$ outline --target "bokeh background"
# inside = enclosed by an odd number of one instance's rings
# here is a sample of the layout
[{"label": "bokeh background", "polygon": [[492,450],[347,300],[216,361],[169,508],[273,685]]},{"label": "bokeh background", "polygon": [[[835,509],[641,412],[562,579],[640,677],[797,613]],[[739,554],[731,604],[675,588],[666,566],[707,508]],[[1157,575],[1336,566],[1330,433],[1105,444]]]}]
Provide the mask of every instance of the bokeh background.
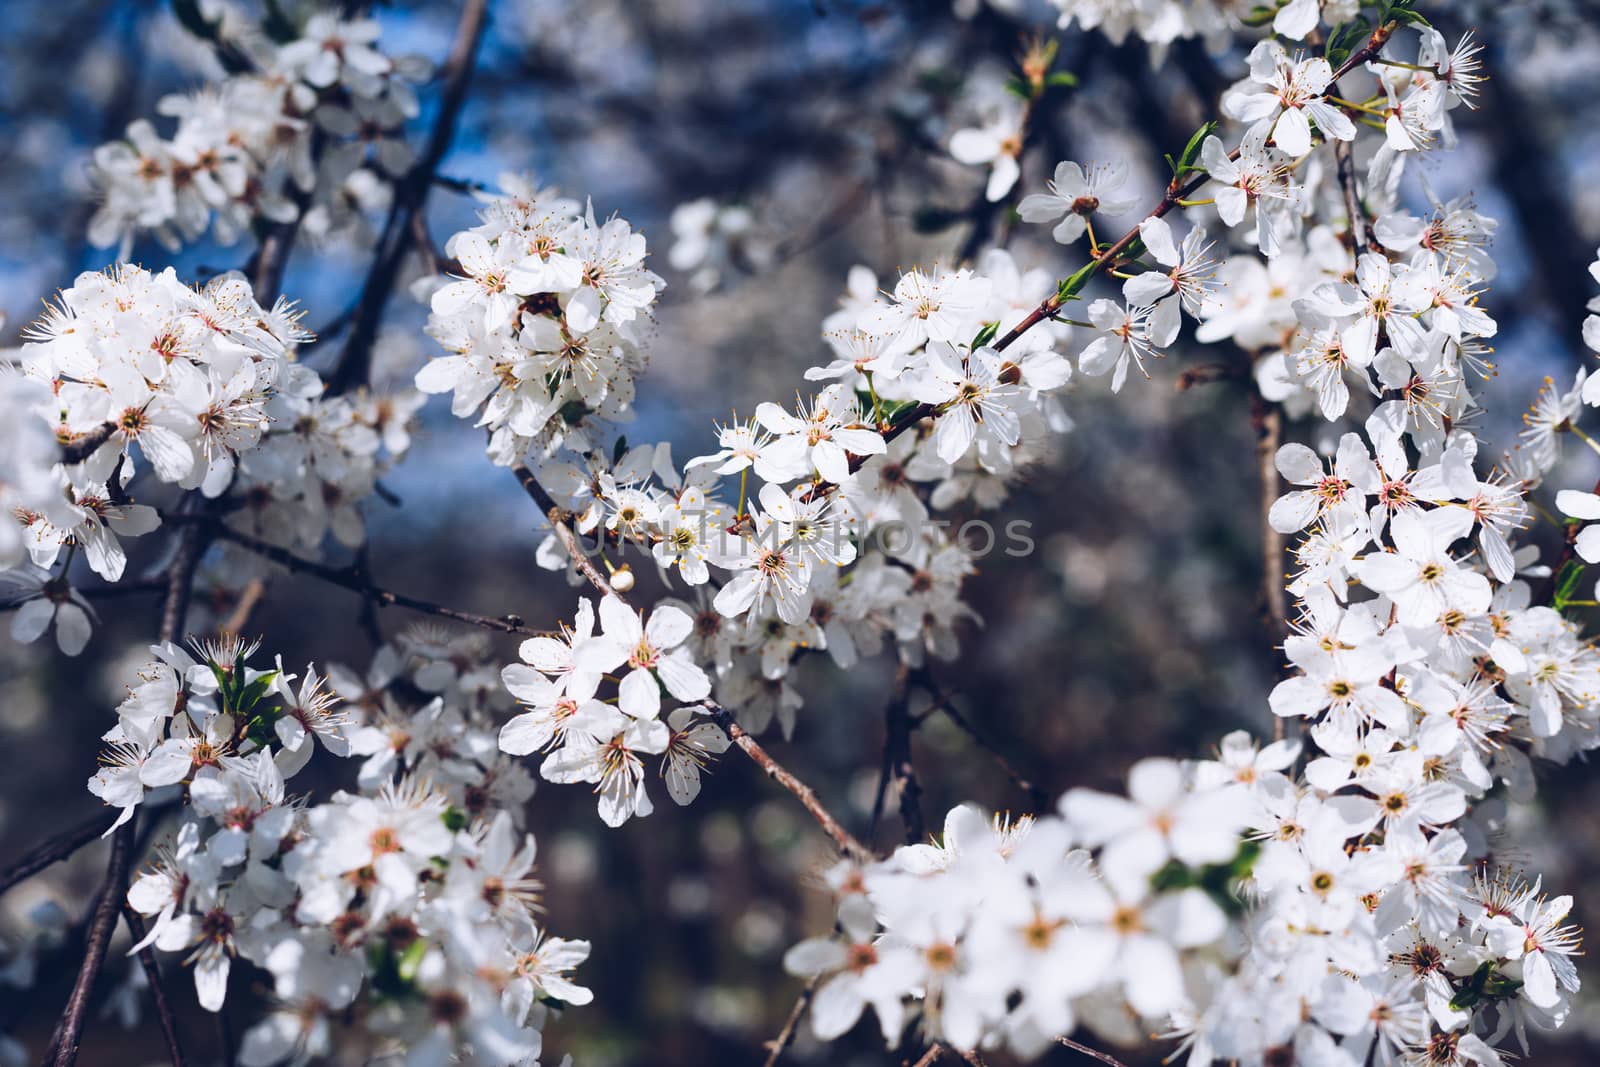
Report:
[{"label": "bokeh background", "polygon": [[[711,450],[712,421],[789,395],[823,351],[818,331],[856,263],[892,279],[897,268],[962,258],[1008,228],[981,200],[982,174],[948,157],[949,132],[981,120],[1030,36],[1055,35],[1080,87],[1046,97],[1024,160],[1024,186],[1038,188],[1057,159],[1130,159],[1136,187],[1152,202],[1166,179],[1160,153],[1178,149],[1243,69],[1242,50],[1182,41],[1164,53],[1055,27],[1045,4],[803,0],[497,0],[446,174],[480,182],[521,170],[644,230],[665,278],[633,440],[670,439],[679,458]],[[987,624],[964,630],[961,659],[937,672],[984,737],[1051,797],[1074,784],[1116,789],[1131,761],[1149,754],[1202,754],[1229,728],[1267,728],[1265,696],[1281,664],[1262,619],[1258,480],[1248,384],[1230,380],[1177,390],[1183,370],[1240,356],[1187,346],[1112,399],[1103,380],[1077,385],[1066,400],[1077,427],[1006,503],[1001,518],[1031,522],[1035,554],[986,559],[969,595]],[[830,853],[802,811],[744,761],[730,755],[687,811],[659,799],[657,814],[607,832],[584,789],[542,786],[530,804],[553,930],[595,943],[579,978],[598,995],[546,1031],[551,1063],[570,1051],[579,1065],[758,1063],[800,989],[779,967],[784,948],[832,922],[817,876]],[[1492,75],[1476,113],[1457,113],[1463,143],[1427,171],[1441,197],[1468,192],[1501,223],[1496,249],[1502,272],[1486,303],[1502,326],[1484,433],[1506,448],[1544,375],[1569,379],[1586,358],[1578,330],[1594,285],[1586,271],[1600,234],[1600,6],[1573,2],[1423,5],[1449,35],[1476,28]],[[87,154],[165,96],[215,77],[214,61],[159,2],[8,0],[0,43],[0,346],[13,345],[41,299],[111,254],[87,246]],[[533,562],[540,518],[506,473],[487,465],[480,435],[437,400],[424,409],[416,446],[385,482],[402,504],[369,506],[372,569],[380,583],[463,608],[551,625],[571,611],[573,593]],[[155,602],[131,596],[101,604],[103,627],[81,659],[0,638],[0,862],[97,808],[83,787],[122,686],[154,628]],[[797,668],[806,703],[795,738],[772,748],[860,833],[867,834],[892,666],[879,660],[845,674],[817,656]],[[1529,865],[1578,898],[1577,921],[1600,924],[1600,787],[1582,762],[1552,775],[1544,811],[1519,812]],[[371,654],[352,595],[288,576],[275,580],[252,625],[288,663],[337,661],[363,668]],[[961,799],[1022,812],[1030,802],[969,739],[936,716],[917,732],[913,750],[931,827]],[[284,285],[316,326],[337,321],[362,276],[360,248],[297,248]],[[668,265],[674,208],[701,197],[749,211],[749,226],[716,261],[685,272]],[[0,994],[0,1025],[41,1049],[77,962],[71,929],[31,991]],[[105,862],[99,845],[0,898],[0,928],[47,900],[81,916]],[[418,0],[377,6],[386,51],[443,56],[457,5]],[[379,381],[404,382],[429,353],[421,305],[399,299],[379,347]],[[163,1049],[151,1020],[126,1031],[115,1018],[93,1026],[82,1057],[87,1065],[162,1063]],[[1600,1062],[1600,1011],[1586,994],[1565,1037],[1534,1051],[1539,1064]],[[800,1036],[792,1063],[893,1063],[870,1021],[829,1049]],[[194,278],[243,264],[249,249],[196,246],[174,256],[152,242],[132,258]],[[1017,261],[1061,274],[1078,263],[1042,231],[1009,234]],[[438,243],[472,217],[471,198],[438,188],[427,217]],[[180,980],[184,1030],[202,1057],[217,1039]],[[1600,464],[1574,454],[1559,483],[1588,485]],[[390,635],[417,621],[388,608],[380,622]],[[1290,424],[1289,438],[1318,441],[1319,426]],[[875,840],[888,848],[900,832],[890,818]],[[305,354],[321,366],[338,350],[330,343]],[[516,656],[510,638],[494,642],[500,661]]]}]

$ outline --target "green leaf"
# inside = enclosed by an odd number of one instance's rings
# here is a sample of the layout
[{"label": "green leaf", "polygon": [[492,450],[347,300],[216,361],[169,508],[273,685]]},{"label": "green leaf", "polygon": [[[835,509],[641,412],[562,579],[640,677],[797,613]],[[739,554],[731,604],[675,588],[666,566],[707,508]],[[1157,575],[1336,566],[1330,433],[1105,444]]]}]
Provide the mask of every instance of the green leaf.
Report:
[{"label": "green leaf", "polygon": [[[249,713],[271,688],[278,675],[277,670],[271,670],[264,673],[246,685],[241,684],[237,687],[229,710],[239,713]],[[241,663],[234,671],[234,677],[241,680],[244,676],[244,669]]]},{"label": "green leaf", "polygon": [[428,943],[425,939],[418,937],[410,943],[400,955],[396,969],[398,976],[408,984],[414,981],[428,948]]},{"label": "green leaf", "polygon": [[1485,985],[1494,967],[1494,961],[1486,961],[1469,977],[1457,991],[1450,1002],[1450,1007],[1457,1011],[1463,1011],[1475,1005],[1482,997]]},{"label": "green leaf", "polygon": [[441,818],[447,828],[453,832],[457,832],[465,828],[469,821],[468,813],[452,806],[446,809]]},{"label": "green leaf", "polygon": [[1066,279],[1059,283],[1056,295],[1058,304],[1064,304],[1076,298],[1082,289],[1098,270],[1100,266],[1099,260],[1090,262]]},{"label": "green leaf", "polygon": [[1359,15],[1354,19],[1336,28],[1329,35],[1325,52],[1329,64],[1336,69],[1342,66],[1352,54],[1371,33],[1372,26],[1365,17]]},{"label": "green leaf", "polygon": [[1559,572],[1551,605],[1558,611],[1564,610],[1568,601],[1572,600],[1586,568],[1579,560],[1568,560]]},{"label": "green leaf", "polygon": [[1200,154],[1206,139],[1213,134],[1219,124],[1213,120],[1205,123],[1192,135],[1179,157],[1175,162],[1169,154],[1166,158],[1176,177],[1187,171],[1201,169],[1194,165]]},{"label": "green leaf", "polygon": [[1063,71],[1051,72],[1046,79],[1046,86],[1052,88],[1060,87],[1065,88],[1070,88],[1078,86],[1079,80],[1077,76],[1069,72]]},{"label": "green leaf", "polygon": [[612,461],[613,466],[619,464],[628,451],[628,445],[626,435],[620,435],[614,443]]},{"label": "green leaf", "polygon": [[990,344],[997,336],[999,322],[987,322],[974,337],[969,347],[973,351]]},{"label": "green leaf", "polygon": [[1244,25],[1255,28],[1261,27],[1271,23],[1277,14],[1277,8],[1273,6],[1257,5],[1247,14],[1241,17],[1241,21]]},{"label": "green leaf", "polygon": [[880,410],[884,419],[893,422],[897,421],[902,415],[918,406],[918,402],[914,400],[905,400],[901,401],[883,400],[880,406]]},{"label": "green leaf", "polygon": [[1150,876],[1150,884],[1153,892],[1166,892],[1196,888],[1201,889],[1229,914],[1237,915],[1243,912],[1243,904],[1236,891],[1236,884],[1249,875],[1262,849],[1258,842],[1245,840],[1240,842],[1236,856],[1227,863],[1206,865],[1199,868],[1191,868],[1174,859],[1170,861]]},{"label": "green leaf", "polygon": [[1024,100],[1030,100],[1033,96],[1032,90],[1028,83],[1018,76],[1012,76],[1005,82],[1005,89]]}]

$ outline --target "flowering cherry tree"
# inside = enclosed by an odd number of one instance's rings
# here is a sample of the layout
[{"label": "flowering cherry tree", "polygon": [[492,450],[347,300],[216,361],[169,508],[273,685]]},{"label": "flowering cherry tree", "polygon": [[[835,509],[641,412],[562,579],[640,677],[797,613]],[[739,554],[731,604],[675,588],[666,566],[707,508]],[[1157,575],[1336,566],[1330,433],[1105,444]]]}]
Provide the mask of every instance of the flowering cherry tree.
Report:
[{"label": "flowering cherry tree", "polygon": [[[837,856],[819,875],[836,916],[788,949],[782,967],[806,985],[767,1062],[782,1058],[802,1027],[830,1042],[870,1016],[889,1049],[924,1063],[1036,1058],[1062,1044],[1105,1061],[1149,1038],[1187,1064],[1494,1065],[1536,1052],[1579,992],[1572,896],[1513,862],[1507,808],[1533,798],[1543,769],[1600,745],[1600,659],[1579,626],[1586,563],[1600,562],[1600,496],[1544,481],[1599,401],[1600,375],[1545,385],[1513,443],[1474,430],[1497,393],[1489,366],[1494,222],[1467,200],[1434,201],[1422,162],[1447,153],[1484,80],[1475,38],[1447,38],[1411,0],[1234,5],[1055,0],[1063,34],[1137,35],[1158,49],[1191,35],[1238,47],[1248,60],[1147,202],[1128,191],[1126,161],[1059,160],[1035,186],[1020,164],[1038,102],[1070,81],[1052,43],[1031,45],[1002,105],[947,144],[955,164],[984,171],[978,204],[1010,212],[978,248],[881,279],[858,267],[822,333],[828,356],[747,416],[707,429],[704,456],[623,436],[649,380],[652,309],[664,288],[646,234],[600,205],[516,172],[459,183],[477,199],[477,221],[433,247],[427,211],[484,33],[487,0],[467,0],[441,68],[389,52],[375,21],[330,9],[297,21],[180,2],[184,23],[225,61],[226,80],[161,105],[171,136],[143,117],[92,157],[99,202],[87,235],[113,262],[78,277],[45,307],[0,383],[0,559],[15,639],[84,654],[95,636],[98,598],[140,582],[162,599],[161,621],[83,770],[106,815],[31,852],[4,875],[7,887],[104,835],[112,842],[65,1006],[45,1062],[72,1065],[122,923],[175,1065],[186,1062],[176,999],[241,1020],[236,1063],[562,1063],[559,1018],[590,1003],[584,961],[626,953],[543,911],[535,782],[591,789],[599,834],[635,819],[686,820],[724,762],[750,760],[818,825]],[[1268,477],[1264,539],[1290,548],[1292,574],[1268,558],[1265,586],[1284,669],[1267,702],[1272,736],[1227,732],[1210,750],[1139,759],[1116,794],[1076,786],[1015,813],[958,805],[929,833],[908,737],[938,710],[982,743],[937,676],[976,617],[966,598],[979,568],[951,517],[994,515],[1086,400],[1142,388],[1184,336],[1242,352]],[[527,494],[548,529],[528,546],[572,591],[547,609],[488,616],[377,585],[365,565],[367,503],[410,451],[413,416],[428,402],[472,424],[508,492]],[[825,657],[837,671],[880,659],[897,672],[876,806],[898,805],[906,844],[881,853],[767,749],[811,729],[799,663]],[[381,640],[369,664],[284,662],[270,632],[246,638],[264,566],[453,624]],[[363,248],[370,264],[338,361],[317,371],[299,357],[314,338],[282,278],[298,240]],[[706,291],[739,266],[770,260],[748,213],[706,200],[674,213],[673,266]],[[407,389],[370,388],[376,332],[412,255],[427,262],[408,292],[426,306],[430,357]],[[250,247],[245,265],[197,283],[124,260],[135,239],[176,249],[205,235]],[[198,580],[235,589],[232,613],[197,632],[190,608]],[[1054,238],[1055,260],[1026,270],[1005,247],[1014,223]],[[343,762],[344,789],[297,790],[302,771]],[[154,575],[129,577],[130,544],[164,543]],[[1564,528],[1558,559],[1528,539],[1541,514]],[[426,138],[405,136],[422,93],[436,93]],[[518,635],[516,660],[500,662],[481,633]],[[1600,317],[1582,335],[1600,351]]]}]

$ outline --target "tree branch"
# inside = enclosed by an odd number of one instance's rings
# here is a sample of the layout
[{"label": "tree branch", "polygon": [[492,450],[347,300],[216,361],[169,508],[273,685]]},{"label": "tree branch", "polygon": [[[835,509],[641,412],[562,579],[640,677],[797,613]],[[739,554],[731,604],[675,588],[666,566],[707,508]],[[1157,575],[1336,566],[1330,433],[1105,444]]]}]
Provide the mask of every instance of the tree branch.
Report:
[{"label": "tree branch", "polygon": [[770,777],[794,795],[845,855],[860,862],[873,860],[873,853],[845,829],[820,801],[812,790],[779,763],[737,722],[729,711],[712,701],[703,702],[706,709],[723,728],[734,743]]},{"label": "tree branch", "polygon": [[608,580],[589,559],[568,520],[568,512],[555,501],[538,481],[536,476],[526,465],[518,464],[511,469],[527,493],[541,509],[555,534],[562,543],[579,572],[603,595],[617,595]]},{"label": "tree branch", "polygon": [[1106,1064],[1110,1067],[1127,1067],[1121,1061],[1108,1054],[1078,1042],[1068,1037],[1057,1037],[1057,1041],[1064,1046]]},{"label": "tree branch", "polygon": [[[168,1046],[172,1067],[185,1067],[186,1063],[178,1034],[176,1020],[166,993],[165,984],[153,951],[150,946],[140,949],[137,955],[151,989],[156,1012]],[[146,932],[141,916],[124,902],[122,906],[122,914],[135,943],[142,941]]]},{"label": "tree branch", "polygon": [[98,892],[86,938],[83,959],[44,1063],[55,1067],[73,1067],[77,1060],[79,1040],[87,1012],[89,1000],[116,925],[131,864],[136,817],[119,829],[112,839],[112,849],[106,875]]},{"label": "tree branch", "polygon": [[112,815],[100,813],[36,845],[8,866],[0,876],[0,893],[65,859],[101,837],[114,820]]},{"label": "tree branch", "polygon": [[[1289,625],[1284,569],[1284,537],[1271,526],[1270,511],[1278,494],[1279,478],[1276,466],[1276,455],[1282,443],[1282,410],[1278,405],[1267,402],[1254,392],[1251,398],[1251,422],[1256,434],[1256,459],[1260,480],[1260,493],[1258,511],[1261,533],[1261,569],[1263,617],[1273,647],[1280,646],[1288,635]],[[1283,740],[1286,721],[1280,716],[1274,716],[1274,740]]]},{"label": "tree branch", "polygon": [[413,224],[423,211],[438,168],[452,142],[487,19],[488,0],[465,0],[451,49],[442,70],[444,84],[438,112],[423,154],[396,186],[394,202],[380,239],[378,251],[365,279],[348,339],[328,380],[328,393],[338,395],[368,380],[372,351],[386,305],[397,283],[405,257],[414,242]]},{"label": "tree branch", "polygon": [[777,1037],[768,1043],[769,1053],[763,1067],[776,1067],[780,1059],[797,1034],[799,1025],[820,981],[819,976],[812,978],[808,981],[797,999]]},{"label": "tree branch", "polygon": [[219,526],[216,534],[264,558],[277,563],[296,573],[309,575],[359,594],[379,606],[397,606],[491,630],[528,636],[543,636],[548,632],[526,626],[519,616],[509,614],[501,617],[493,617],[462,611],[404,594],[393,592],[373,584],[360,569],[353,567],[336,567],[297,556],[283,548],[229,527]]}]

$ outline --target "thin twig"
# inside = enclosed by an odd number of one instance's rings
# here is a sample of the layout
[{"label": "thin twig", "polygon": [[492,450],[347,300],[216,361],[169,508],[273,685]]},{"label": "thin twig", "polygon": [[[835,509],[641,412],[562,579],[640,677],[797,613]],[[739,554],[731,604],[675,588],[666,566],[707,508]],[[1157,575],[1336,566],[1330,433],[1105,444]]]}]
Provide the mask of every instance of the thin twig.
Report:
[{"label": "thin twig", "polygon": [[976,728],[954,705],[951,695],[945,692],[925,671],[919,680],[933,697],[935,704],[924,713],[924,717],[936,711],[941,712],[980,748],[987,753],[1001,770],[1018,788],[1027,794],[1036,812],[1044,810],[1048,803],[1048,793],[1017,771],[1002,752],[982,735]]},{"label": "thin twig", "polygon": [[359,568],[351,567],[337,567],[300,557],[278,546],[226,526],[217,528],[218,535],[260,556],[282,565],[293,572],[312,576],[366,597],[379,606],[397,606],[491,630],[528,636],[542,636],[547,632],[526,626],[518,615],[494,617],[454,609],[415,597],[387,590],[372,583]]},{"label": "thin twig", "polygon": [[386,306],[397,283],[407,253],[416,245],[413,220],[422,214],[440,164],[452,142],[487,19],[488,0],[465,0],[448,57],[441,70],[444,87],[440,95],[439,109],[423,153],[396,186],[394,202],[362,290],[349,336],[328,381],[329,394],[343,393],[367,381],[373,348]]},{"label": "thin twig", "polygon": [[907,844],[920,843],[926,832],[920,806],[921,788],[912,762],[911,735],[914,724],[909,711],[913,674],[909,665],[902,663],[897,667],[893,690],[885,709],[885,733],[882,764],[868,835],[869,840],[874,839],[890,788],[894,790]]},{"label": "thin twig", "polygon": [[[1271,525],[1270,512],[1278,494],[1279,478],[1275,458],[1282,442],[1282,412],[1279,406],[1265,401],[1257,394],[1252,394],[1252,424],[1256,434],[1256,459],[1260,480],[1259,516],[1261,532],[1263,616],[1273,647],[1280,646],[1288,634],[1288,612],[1284,574],[1284,537]],[[1274,715],[1274,739],[1283,740],[1286,720]]]},{"label": "thin twig", "polygon": [[768,1044],[769,1054],[764,1063],[764,1067],[776,1067],[782,1055],[795,1039],[800,1023],[820,981],[820,975],[809,980],[796,1001],[778,1035]]},{"label": "thin twig", "polygon": [[609,581],[594,565],[584,550],[576,534],[569,523],[566,510],[560,507],[540,483],[534,473],[526,465],[518,464],[511,469],[524,489],[539,507],[581,574],[603,595],[616,595]]},{"label": "thin twig", "polygon": [[73,1067],[77,1060],[80,1038],[93,988],[102,966],[117,922],[131,864],[136,819],[132,819],[113,835],[110,861],[93,908],[84,948],[84,956],[45,1061],[55,1067]]},{"label": "thin twig", "polygon": [[943,1045],[936,1043],[929,1048],[916,1062],[915,1067],[930,1067],[941,1058],[945,1050]]},{"label": "thin twig", "polygon": [[110,438],[117,428],[116,422],[107,421],[89,431],[61,444],[62,462],[70,465],[86,460],[103,444]]},{"label": "thin twig", "polygon": [[1353,149],[1351,143],[1343,140],[1334,142],[1333,151],[1336,163],[1336,172],[1338,183],[1341,189],[1349,221],[1349,230],[1355,254],[1359,256],[1369,250],[1371,242],[1367,230],[1368,220],[1358,192],[1353,160]]},{"label": "thin twig", "polygon": [[235,635],[240,635],[248,624],[250,617],[263,598],[266,591],[266,581],[258,577],[247,582],[227,619],[222,623],[220,628],[223,632]]},{"label": "thin twig", "polygon": [[865,862],[873,859],[871,851],[846,830],[818,799],[813,791],[778,762],[737,722],[729,711],[712,701],[705,701],[705,708],[723,728],[734,743],[770,777],[794,795],[835,843],[843,853],[859,861]]},{"label": "thin twig", "polygon": [[114,820],[114,815],[100,813],[36,845],[9,865],[0,876],[0,893],[65,859],[101,837]]},{"label": "thin twig", "polygon": [[[185,1067],[186,1060],[183,1054],[177,1029],[176,1020],[166,993],[165,984],[153,951],[149,946],[144,946],[137,955],[151,990],[156,1011],[168,1048],[173,1067]],[[146,932],[141,916],[124,902],[121,910],[132,939],[137,944],[143,940]]]},{"label": "thin twig", "polygon": [[1097,1060],[1112,1067],[1127,1067],[1121,1061],[1106,1053],[1080,1043],[1068,1037],[1058,1037],[1057,1041],[1064,1046]]}]

